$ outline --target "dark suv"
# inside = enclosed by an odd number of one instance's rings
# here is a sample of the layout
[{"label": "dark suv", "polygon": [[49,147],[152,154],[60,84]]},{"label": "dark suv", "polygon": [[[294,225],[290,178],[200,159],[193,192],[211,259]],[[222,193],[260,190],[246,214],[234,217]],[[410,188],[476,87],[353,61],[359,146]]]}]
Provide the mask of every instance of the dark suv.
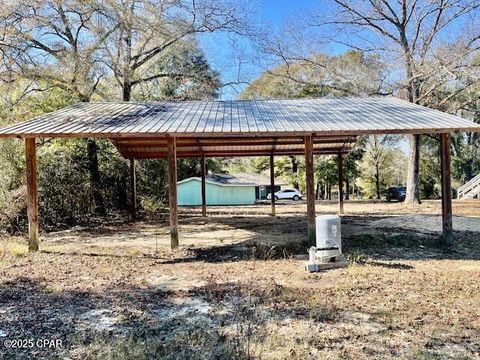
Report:
[{"label": "dark suv", "polygon": [[399,186],[395,187],[391,187],[387,189],[386,199],[388,203],[392,200],[396,200],[400,202],[404,202],[406,195],[406,187],[402,186]]}]

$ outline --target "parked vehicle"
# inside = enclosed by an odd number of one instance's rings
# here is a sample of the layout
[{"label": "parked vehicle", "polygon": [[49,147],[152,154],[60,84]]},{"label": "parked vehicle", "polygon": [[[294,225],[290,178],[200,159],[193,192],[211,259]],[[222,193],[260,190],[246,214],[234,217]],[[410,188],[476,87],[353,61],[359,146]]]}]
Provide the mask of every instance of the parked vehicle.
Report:
[{"label": "parked vehicle", "polygon": [[395,200],[399,202],[403,202],[405,200],[406,194],[406,187],[404,186],[399,186],[395,187],[391,187],[387,189],[386,198],[387,202],[389,202],[393,200]]},{"label": "parked vehicle", "polygon": [[[284,199],[291,199],[295,201],[297,201],[301,199],[303,195],[302,194],[299,190],[295,189],[285,189],[279,191],[275,193],[275,200]],[[267,199],[271,199],[271,194],[267,194]]]}]

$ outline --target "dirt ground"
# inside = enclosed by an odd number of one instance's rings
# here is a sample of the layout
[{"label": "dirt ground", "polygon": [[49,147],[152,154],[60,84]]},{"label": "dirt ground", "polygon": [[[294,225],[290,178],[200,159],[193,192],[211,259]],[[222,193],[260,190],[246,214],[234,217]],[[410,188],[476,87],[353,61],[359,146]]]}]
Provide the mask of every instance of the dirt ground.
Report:
[{"label": "dirt ground", "polygon": [[[283,202],[277,205],[277,217],[271,217],[269,203],[238,207],[210,207],[207,219],[200,217],[199,209],[184,208],[180,212],[180,248],[172,252],[169,248],[168,221],[166,215],[132,224],[113,221],[109,224],[42,235],[41,253],[27,254],[24,239],[3,238],[0,245],[0,358],[139,359],[161,358],[172,359],[250,358],[273,359],[364,358],[434,359],[439,358],[480,359],[480,201],[454,201],[455,246],[446,250],[437,244],[441,234],[440,201],[429,201],[417,206],[378,202],[349,202],[345,204],[346,215],[342,217],[342,237],[349,264],[347,268],[312,274],[304,270],[306,255],[306,203]],[[37,344],[20,349],[6,348],[4,340],[53,339],[61,341],[61,346],[46,348]],[[335,213],[337,206],[334,202],[317,202],[317,213]]]}]

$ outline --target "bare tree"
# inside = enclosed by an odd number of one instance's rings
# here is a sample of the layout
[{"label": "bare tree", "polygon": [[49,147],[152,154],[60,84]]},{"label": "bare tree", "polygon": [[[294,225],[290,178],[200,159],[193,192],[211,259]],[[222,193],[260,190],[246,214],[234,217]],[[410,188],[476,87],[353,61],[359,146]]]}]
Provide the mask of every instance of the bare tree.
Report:
[{"label": "bare tree", "polygon": [[160,0],[109,0],[99,2],[107,21],[99,24],[96,31],[102,39],[111,29],[115,29],[104,49],[105,55],[105,65],[111,69],[117,82],[122,89],[122,97],[124,101],[130,101],[132,90],[136,85],[162,78],[196,77],[196,73],[185,71],[152,71],[151,65],[167,50],[182,41],[186,41],[196,34],[223,31],[239,32],[246,31],[249,10],[248,6],[241,6],[229,1],[191,0],[164,1]]},{"label": "bare tree", "polygon": [[249,29],[248,20],[251,9],[248,2],[243,2],[241,6],[234,2],[207,0],[90,0],[86,1],[72,0],[35,0],[26,2],[10,1],[0,11],[0,54],[9,61],[3,61],[0,76],[11,81],[13,75],[37,82],[44,82],[61,88],[82,101],[89,101],[93,94],[99,91],[100,80],[112,74],[122,90],[122,99],[130,101],[132,90],[136,85],[164,78],[178,79],[198,77],[198,65],[174,69],[158,66],[165,52],[182,43],[194,43],[196,34],[224,31],[245,34]]},{"label": "bare tree", "polygon": [[0,11],[0,21],[3,31],[3,35],[0,44],[3,54],[8,60],[3,62],[2,80],[13,81],[18,78],[29,79],[37,84],[46,84],[63,89],[81,101],[89,101],[104,73],[100,64],[97,51],[113,30],[105,33],[100,37],[91,36],[90,27],[95,17],[99,14],[97,9],[88,2],[49,0],[38,0],[29,2],[12,1]]},{"label": "bare tree", "polygon": [[[263,52],[287,66],[287,75],[293,78],[288,70],[293,69],[295,64],[307,61],[315,67],[332,73],[338,84],[348,83],[348,79],[355,74],[329,68],[325,62],[312,59],[311,54],[319,48],[328,49],[328,45],[333,43],[345,47],[380,56],[384,64],[389,66],[388,76],[377,93],[393,92],[411,102],[434,107],[443,107],[452,98],[467,90],[475,84],[474,77],[465,82],[460,80],[461,76],[470,60],[480,50],[480,0],[330,0],[326,3],[322,1],[322,8],[329,11],[311,11],[303,17],[301,21],[286,27],[281,35],[260,41]],[[407,179],[407,202],[420,202],[419,189],[419,159],[420,135],[410,135],[409,140],[409,148],[410,156]],[[455,83],[455,90],[435,104],[431,102],[440,89]]]},{"label": "bare tree", "polygon": [[[314,41],[311,34],[303,35],[299,29],[305,28],[305,24],[296,24],[285,27],[280,34],[262,34],[254,39],[259,49],[259,57],[257,61],[265,70],[263,77],[267,79],[276,77],[296,87],[324,89],[323,92],[330,94],[345,95],[385,95],[391,93],[389,87],[385,86],[386,76],[386,69],[380,58],[376,55],[354,49],[343,54],[335,56],[329,55],[329,49],[325,48],[323,42]],[[322,39],[321,35],[317,36]]]},{"label": "bare tree", "polygon": [[[479,15],[480,2],[476,0],[417,0],[413,1],[405,0],[394,1],[376,0],[361,1],[351,0],[333,0],[337,7],[336,13],[332,19],[318,21],[319,26],[332,25],[340,33],[351,32],[355,42],[345,41],[347,45],[389,54],[391,60],[396,60],[405,75],[399,81],[399,86],[404,92],[406,98],[411,102],[430,105],[425,101],[429,94],[452,78],[452,74],[457,73],[463,61],[480,48],[480,31],[472,21]],[[409,161],[407,177],[407,202],[420,202],[419,187],[419,161],[420,135],[411,135],[409,139]],[[462,49],[451,56],[442,56],[440,49],[445,45],[444,35],[452,31],[456,33],[454,41]],[[461,33],[457,30],[459,26],[466,30],[471,23],[471,32]],[[467,83],[460,92],[471,85]],[[442,66],[431,66],[440,62]]]},{"label": "bare tree", "polygon": [[384,68],[377,56],[369,56],[359,51],[348,51],[341,55],[331,56],[320,54],[313,54],[309,58],[301,59],[297,58],[291,59],[284,57],[280,60],[281,65],[269,69],[246,88],[241,95],[241,98],[260,98],[297,97],[332,95],[336,96],[355,95],[370,95],[382,93],[384,72]]}]

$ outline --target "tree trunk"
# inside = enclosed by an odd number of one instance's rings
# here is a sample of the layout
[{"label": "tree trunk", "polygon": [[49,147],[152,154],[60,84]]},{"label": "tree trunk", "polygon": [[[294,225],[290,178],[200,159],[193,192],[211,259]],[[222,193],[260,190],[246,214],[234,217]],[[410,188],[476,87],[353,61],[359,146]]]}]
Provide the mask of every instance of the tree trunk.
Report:
[{"label": "tree trunk", "polygon": [[116,186],[117,206],[120,209],[124,210],[128,210],[129,209],[128,202],[127,185],[126,181],[126,177],[122,177],[122,178],[117,180],[115,184]]},{"label": "tree trunk", "polygon": [[87,151],[89,163],[90,179],[91,186],[94,203],[94,210],[96,214],[106,215],[106,210],[103,198],[101,191],[101,179],[98,164],[98,145],[94,139],[87,139]]},{"label": "tree trunk", "polygon": [[[419,190],[420,184],[419,170],[420,150],[420,135],[413,134],[415,135],[409,135],[409,152],[407,176],[407,186],[405,202],[408,203],[421,203]],[[405,42],[404,50],[407,74],[408,94],[408,100],[413,103],[418,103],[419,87],[418,82],[413,79],[414,75],[413,70],[413,58],[408,47]]]},{"label": "tree trunk", "polygon": [[350,180],[348,176],[345,179],[346,190],[345,193],[345,200],[349,200],[350,196]]},{"label": "tree trunk", "polygon": [[131,100],[132,87],[133,87],[131,80],[131,66],[130,68],[132,57],[132,26],[134,10],[134,1],[132,1],[130,7],[129,18],[130,18],[125,30],[125,35],[124,39],[125,43],[125,50],[123,68],[123,80],[122,89],[123,93],[122,95],[123,101],[127,101],[127,102]]},{"label": "tree trunk", "polygon": [[131,95],[132,87],[131,83],[127,80],[125,76],[124,75],[123,89],[123,93],[122,98],[123,96],[123,101],[127,101],[127,102],[131,100]]},{"label": "tree trunk", "polygon": [[318,199],[320,200],[324,200],[324,186],[322,181],[319,181],[318,184]]},{"label": "tree trunk", "polygon": [[294,188],[298,190],[299,189],[298,176],[298,161],[296,157],[297,156],[290,156],[291,164],[292,168],[293,184],[292,184]]},{"label": "tree trunk", "polygon": [[319,180],[317,183],[315,194],[315,198],[318,200],[319,200],[320,190],[320,188],[321,184]]},{"label": "tree trunk", "polygon": [[377,200],[380,200],[381,198],[380,179],[380,174],[378,161],[375,166],[375,172],[376,190],[376,194]]},{"label": "tree trunk", "polygon": [[419,180],[419,168],[420,146],[420,135],[409,135],[409,154],[407,176],[407,188],[405,202],[408,203],[415,203],[420,204]]}]

